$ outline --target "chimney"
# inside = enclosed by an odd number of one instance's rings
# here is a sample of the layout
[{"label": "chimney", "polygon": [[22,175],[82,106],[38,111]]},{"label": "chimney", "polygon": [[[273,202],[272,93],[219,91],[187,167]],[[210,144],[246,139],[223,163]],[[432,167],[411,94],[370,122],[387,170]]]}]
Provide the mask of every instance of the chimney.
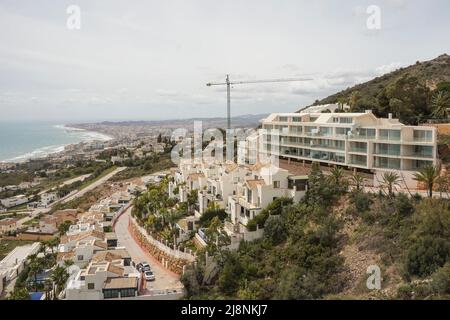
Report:
[{"label": "chimney", "polygon": [[388,119],[392,120],[393,116],[392,113],[389,113],[388,115]]}]

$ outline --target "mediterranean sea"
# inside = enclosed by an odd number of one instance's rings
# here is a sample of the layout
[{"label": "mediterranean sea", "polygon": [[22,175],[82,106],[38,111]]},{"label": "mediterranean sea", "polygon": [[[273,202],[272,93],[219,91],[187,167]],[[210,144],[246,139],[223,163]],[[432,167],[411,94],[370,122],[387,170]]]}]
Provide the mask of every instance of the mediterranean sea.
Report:
[{"label": "mediterranean sea", "polygon": [[63,151],[65,146],[78,143],[85,141],[92,141],[96,140],[105,141],[112,139],[108,136],[100,133],[71,128],[60,124],[50,123],[4,123],[0,122],[0,162],[22,162],[28,159],[44,157],[49,154]]}]

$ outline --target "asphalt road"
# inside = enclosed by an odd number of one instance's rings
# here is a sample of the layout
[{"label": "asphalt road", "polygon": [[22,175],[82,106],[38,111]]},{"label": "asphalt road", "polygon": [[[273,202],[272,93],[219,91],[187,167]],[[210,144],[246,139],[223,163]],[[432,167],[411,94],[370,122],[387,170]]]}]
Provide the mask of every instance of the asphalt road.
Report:
[{"label": "asphalt road", "polygon": [[118,239],[118,245],[126,248],[134,262],[137,263],[145,261],[149,263],[155,276],[155,281],[147,281],[147,289],[162,290],[171,290],[184,287],[179,280],[179,276],[163,268],[159,262],[141,248],[133,239],[128,230],[128,225],[132,207],[120,217],[115,226],[115,232]]},{"label": "asphalt road", "polygon": [[103,177],[96,181],[91,184],[85,188],[77,192],[63,200],[62,203],[66,203],[72,200],[82,196],[88,192],[96,188],[104,183],[118,173],[126,169],[126,167],[120,167]]}]

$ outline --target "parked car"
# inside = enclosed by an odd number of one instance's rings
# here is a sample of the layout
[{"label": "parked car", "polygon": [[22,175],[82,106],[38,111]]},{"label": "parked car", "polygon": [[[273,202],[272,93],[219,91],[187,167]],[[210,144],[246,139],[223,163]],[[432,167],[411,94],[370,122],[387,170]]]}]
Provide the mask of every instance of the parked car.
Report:
[{"label": "parked car", "polygon": [[150,265],[146,262],[142,262],[141,264],[142,266],[142,270],[145,271],[151,271],[151,269]]},{"label": "parked car", "polygon": [[154,281],[155,279],[155,277],[152,271],[145,271],[144,274],[145,279],[148,281]]}]

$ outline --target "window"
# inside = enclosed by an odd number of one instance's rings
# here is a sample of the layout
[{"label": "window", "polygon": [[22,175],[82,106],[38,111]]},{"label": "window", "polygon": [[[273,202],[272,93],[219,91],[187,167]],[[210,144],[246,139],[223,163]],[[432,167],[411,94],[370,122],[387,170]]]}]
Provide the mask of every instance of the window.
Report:
[{"label": "window", "polygon": [[135,292],[137,291],[133,288],[129,288],[127,289],[121,289],[120,293],[121,297],[132,297],[136,295]]},{"label": "window", "polygon": [[340,117],[340,121],[338,122],[342,123],[351,124],[353,121],[354,120],[350,117]]},{"label": "window", "polygon": [[336,128],[336,134],[339,135],[345,135],[345,136],[347,135],[350,130],[351,132],[351,128]]},{"label": "window", "polygon": [[274,184],[274,188],[280,188],[280,181],[274,181],[273,186]]},{"label": "window", "polygon": [[376,130],[374,129],[360,128],[358,129],[357,130],[358,134],[357,135],[358,137],[363,138],[370,139],[374,139],[376,135]]},{"label": "window", "polygon": [[301,122],[301,118],[299,117],[293,117],[292,120],[294,122]]},{"label": "window", "polygon": [[103,291],[104,297],[105,299],[112,298],[118,298],[119,296],[119,290],[115,289],[111,289],[113,290],[105,290]]},{"label": "window", "polygon": [[287,122],[288,120],[288,118],[286,117],[279,117],[279,122]]},{"label": "window", "polygon": [[89,290],[93,290],[95,288],[95,284],[93,283],[88,283],[88,288]]},{"label": "window", "polygon": [[401,135],[400,130],[396,130],[380,129],[380,139],[383,140],[396,140],[396,141],[400,140]]},{"label": "window", "polygon": [[431,142],[432,140],[432,131],[426,130],[414,130],[413,137],[414,137],[414,141],[423,142]]},{"label": "window", "polygon": [[400,145],[398,144],[388,144],[379,143],[375,144],[375,154],[379,154],[395,156],[399,156],[400,154]]}]

